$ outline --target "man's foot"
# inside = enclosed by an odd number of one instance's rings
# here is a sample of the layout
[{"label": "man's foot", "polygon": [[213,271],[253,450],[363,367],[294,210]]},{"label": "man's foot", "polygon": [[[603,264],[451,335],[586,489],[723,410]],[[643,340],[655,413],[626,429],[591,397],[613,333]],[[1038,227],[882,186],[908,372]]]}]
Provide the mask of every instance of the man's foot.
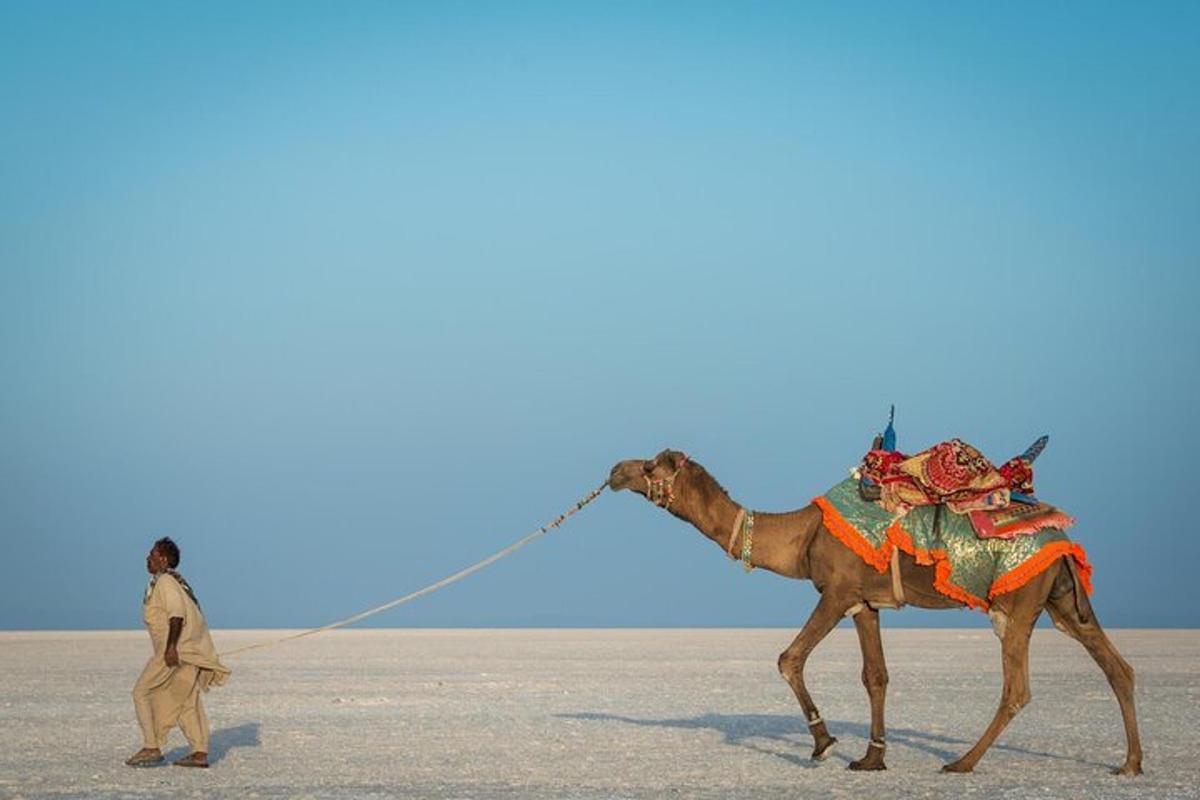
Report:
[{"label": "man's foot", "polygon": [[164,762],[164,758],[161,752],[158,748],[143,748],[126,760],[125,764],[132,767],[144,767],[157,765]]},{"label": "man's foot", "polygon": [[206,752],[198,751],[188,756],[173,762],[173,766],[182,767],[208,768],[209,766]]}]

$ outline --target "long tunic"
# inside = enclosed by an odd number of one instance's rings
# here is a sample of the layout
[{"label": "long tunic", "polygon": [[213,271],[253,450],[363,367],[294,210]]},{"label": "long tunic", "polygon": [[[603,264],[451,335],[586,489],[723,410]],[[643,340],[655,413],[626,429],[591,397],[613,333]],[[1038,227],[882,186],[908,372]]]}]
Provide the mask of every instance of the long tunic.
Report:
[{"label": "long tunic", "polygon": [[206,691],[210,684],[222,685],[230,675],[230,670],[220,662],[205,619],[197,605],[172,575],[165,573],[158,576],[143,606],[144,620],[154,648],[154,660],[158,659],[163,666],[162,677],[164,683],[170,676],[170,669],[161,660],[165,652],[169,633],[169,620],[174,617],[183,618],[183,626],[176,647],[180,663],[193,665],[201,671],[202,686]]}]

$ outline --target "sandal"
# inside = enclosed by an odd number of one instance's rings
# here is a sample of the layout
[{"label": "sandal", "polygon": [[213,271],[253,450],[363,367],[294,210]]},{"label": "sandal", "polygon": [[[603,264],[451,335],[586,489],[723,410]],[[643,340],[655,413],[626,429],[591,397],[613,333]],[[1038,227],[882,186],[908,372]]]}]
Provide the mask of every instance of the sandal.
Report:
[{"label": "sandal", "polygon": [[206,755],[202,756],[196,752],[186,757],[180,759],[173,762],[173,766],[180,767],[207,768],[209,767]]},{"label": "sandal", "polygon": [[161,752],[150,752],[140,751],[124,761],[125,764],[132,767],[148,767],[162,764],[165,760]]}]

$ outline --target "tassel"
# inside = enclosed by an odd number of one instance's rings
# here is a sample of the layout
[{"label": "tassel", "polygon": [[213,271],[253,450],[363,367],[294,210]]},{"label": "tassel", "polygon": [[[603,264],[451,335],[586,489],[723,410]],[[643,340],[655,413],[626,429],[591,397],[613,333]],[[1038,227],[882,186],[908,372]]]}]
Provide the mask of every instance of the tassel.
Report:
[{"label": "tassel", "polygon": [[894,412],[895,408],[893,403],[890,409],[889,420],[888,424],[884,432],[882,440],[882,450],[890,452],[894,452],[896,448],[896,434],[894,428]]},{"label": "tassel", "polygon": [[1048,442],[1048,435],[1041,435],[1020,457],[1022,460],[1031,465],[1034,461],[1041,453],[1045,448]]}]

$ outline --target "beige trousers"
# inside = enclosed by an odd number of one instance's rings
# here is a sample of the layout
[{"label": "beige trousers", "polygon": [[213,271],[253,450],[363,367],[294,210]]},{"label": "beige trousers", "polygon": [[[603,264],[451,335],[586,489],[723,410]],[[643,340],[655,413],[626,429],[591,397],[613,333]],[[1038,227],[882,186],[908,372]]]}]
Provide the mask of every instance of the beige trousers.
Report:
[{"label": "beige trousers", "polygon": [[143,737],[143,747],[165,749],[169,729],[178,725],[194,752],[208,752],[209,736],[209,724],[201,700],[202,691],[201,670],[193,665],[181,664],[177,667],[168,667],[160,656],[154,656],[147,664],[133,689],[133,702]]}]

